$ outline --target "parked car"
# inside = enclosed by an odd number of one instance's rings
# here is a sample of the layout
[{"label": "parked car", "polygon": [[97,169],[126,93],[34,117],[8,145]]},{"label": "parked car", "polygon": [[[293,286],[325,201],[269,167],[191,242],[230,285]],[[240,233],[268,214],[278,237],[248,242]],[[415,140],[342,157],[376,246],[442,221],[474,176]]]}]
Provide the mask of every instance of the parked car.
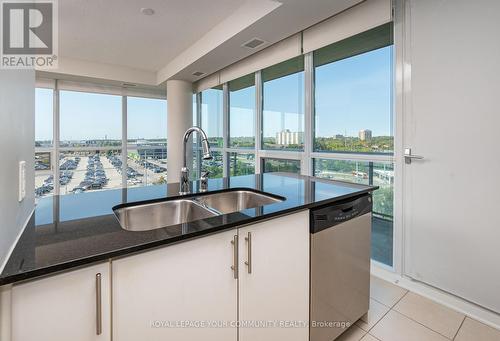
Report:
[{"label": "parked car", "polygon": [[82,193],[85,191],[85,188],[81,187],[77,187],[73,188],[72,192],[75,194]]}]

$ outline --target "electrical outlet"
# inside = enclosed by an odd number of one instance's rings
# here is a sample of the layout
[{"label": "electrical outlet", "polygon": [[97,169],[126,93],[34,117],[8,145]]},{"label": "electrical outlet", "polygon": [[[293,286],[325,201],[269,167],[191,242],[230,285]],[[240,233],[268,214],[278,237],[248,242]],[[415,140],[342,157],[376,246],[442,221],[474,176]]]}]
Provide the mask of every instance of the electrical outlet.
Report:
[{"label": "electrical outlet", "polygon": [[26,194],[26,161],[20,161],[19,164],[19,196],[18,201],[20,202],[25,198]]}]

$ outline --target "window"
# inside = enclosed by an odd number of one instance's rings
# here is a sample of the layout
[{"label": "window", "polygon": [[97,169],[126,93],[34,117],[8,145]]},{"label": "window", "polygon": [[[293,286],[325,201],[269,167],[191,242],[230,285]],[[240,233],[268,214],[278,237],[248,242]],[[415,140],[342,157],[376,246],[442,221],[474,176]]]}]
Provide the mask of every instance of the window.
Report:
[{"label": "window", "polygon": [[394,168],[392,163],[378,163],[372,162],[326,159],[314,159],[314,175],[318,177],[378,186],[381,187],[373,193],[372,247],[372,259],[391,266],[393,262],[393,197],[394,175]]},{"label": "window", "polygon": [[35,170],[35,199],[54,194],[54,173],[52,167],[52,154],[51,150],[53,147],[53,89],[37,88],[35,90],[35,160],[34,164]]},{"label": "window", "polygon": [[211,146],[222,148],[223,146],[223,93],[222,86],[206,90],[201,93],[201,128],[206,132]]},{"label": "window", "polygon": [[[166,100],[63,90],[59,90],[59,130],[60,140],[54,142],[53,118],[56,114],[53,105],[53,93],[58,91],[36,88],[35,119],[35,193],[37,199],[54,193],[63,195],[98,190],[121,188],[126,184],[131,187],[135,186],[166,183],[167,174],[167,111]],[[125,113],[127,132],[127,143],[122,145],[122,118]],[[122,155],[126,155],[127,168],[122,165]],[[123,99],[127,99],[127,107],[123,106]],[[59,167],[59,174],[53,171],[55,167]],[[61,151],[56,155],[57,144]]]},{"label": "window", "polygon": [[229,82],[229,101],[230,105],[229,112],[229,146],[232,148],[255,148],[255,74],[251,74]]},{"label": "window", "polygon": [[368,162],[363,162],[327,159],[314,159],[314,175],[318,177],[363,184],[369,184],[369,175],[370,171]]},{"label": "window", "polygon": [[159,184],[163,184],[167,182],[167,156],[166,147],[151,148],[149,147],[137,146],[133,149],[127,150],[127,186],[131,187],[138,186],[145,186]]},{"label": "window", "polygon": [[36,88],[35,93],[35,147],[40,147],[44,148],[53,146],[53,90],[51,89]]},{"label": "window", "polygon": [[166,183],[167,179],[167,101],[160,99],[154,99],[131,97],[127,97],[127,186],[132,187]]},{"label": "window", "polygon": [[201,165],[201,172],[205,172],[208,171],[209,173],[208,177],[211,178],[222,178],[223,176],[223,155],[221,152],[217,151],[212,151],[213,160],[202,160]]},{"label": "window", "polygon": [[53,194],[54,186],[54,175],[52,169],[52,161],[51,152],[35,152],[35,197],[38,198]]},{"label": "window", "polygon": [[228,158],[229,168],[229,172],[230,176],[234,176],[254,174],[255,172],[255,154],[248,153],[244,153],[230,152]]},{"label": "window", "polygon": [[393,153],[392,86],[393,75],[391,25],[387,24],[382,26],[331,45],[314,52],[315,76],[315,126],[314,151],[325,151],[367,153]]},{"label": "window", "polygon": [[127,97],[127,123],[128,143],[137,143],[155,146],[166,146],[167,142],[167,104],[166,100],[132,97]]},{"label": "window", "polygon": [[304,150],[304,61],[303,57],[299,57],[268,68],[262,71],[263,89],[263,117],[262,122],[263,128],[262,149],[268,149],[297,150]]},{"label": "window", "polygon": [[122,97],[120,96],[89,93],[69,91],[60,91],[60,133],[61,147],[117,147],[121,146],[121,139]]},{"label": "window", "polygon": [[298,160],[281,159],[275,158],[264,158],[263,161],[263,165],[264,173],[279,172],[284,172],[291,173],[300,174],[300,161]]}]

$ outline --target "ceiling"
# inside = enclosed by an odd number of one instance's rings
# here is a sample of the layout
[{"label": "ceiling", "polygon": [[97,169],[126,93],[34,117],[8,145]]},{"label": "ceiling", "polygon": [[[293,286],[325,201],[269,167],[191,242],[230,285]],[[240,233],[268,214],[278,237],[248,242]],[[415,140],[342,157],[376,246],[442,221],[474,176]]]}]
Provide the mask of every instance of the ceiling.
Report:
[{"label": "ceiling", "polygon": [[[270,12],[219,45],[214,47],[211,51],[183,68],[178,67],[174,74],[168,74],[159,79],[160,82],[168,78],[182,79],[195,82],[197,77],[193,77],[193,72],[200,71],[209,74],[217,71],[256,52],[308,28],[363,1],[361,0],[280,0],[281,6]],[[240,45],[255,37],[265,40],[266,44],[254,50],[245,49]]]},{"label": "ceiling", "polygon": [[[59,54],[62,58],[67,57],[87,61],[125,66],[144,70],[155,71],[164,66],[181,52],[198,40],[208,31],[242,5],[244,0],[93,0],[59,0]],[[140,13],[141,8],[152,8],[156,12],[151,17]]]},{"label": "ceiling", "polygon": [[[47,70],[59,76],[66,75],[154,86],[164,83],[167,79],[180,79],[195,81],[203,77],[192,76],[194,71],[201,71],[206,75],[219,70],[260,50],[305,29],[358,3],[363,0],[252,0],[59,0],[59,70]],[[240,45],[255,37],[265,40],[266,44],[254,50],[241,47]],[[140,8],[152,8],[156,13],[151,16],[143,15]]]}]

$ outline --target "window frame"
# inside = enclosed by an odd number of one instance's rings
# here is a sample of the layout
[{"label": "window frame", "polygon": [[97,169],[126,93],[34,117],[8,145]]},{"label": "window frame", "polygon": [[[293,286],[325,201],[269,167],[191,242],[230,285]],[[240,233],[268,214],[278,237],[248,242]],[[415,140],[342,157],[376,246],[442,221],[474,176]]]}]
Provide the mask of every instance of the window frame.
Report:
[{"label": "window frame", "polygon": [[[223,153],[223,173],[225,177],[229,175],[229,168],[227,158],[227,154],[232,152],[243,153],[251,153],[255,154],[255,174],[261,174],[262,159],[271,158],[299,160],[301,163],[301,174],[304,175],[314,176],[313,165],[315,158],[386,163],[394,163],[395,158],[393,154],[386,153],[382,154],[373,153],[341,152],[334,151],[330,152],[318,151],[314,151],[314,126],[315,112],[314,83],[315,79],[314,74],[314,51],[304,54],[304,101],[305,105],[304,116],[304,150],[289,150],[267,149],[262,149],[263,113],[263,91],[262,70],[255,71],[255,148],[247,148],[229,147],[229,91],[228,82],[218,85],[223,87],[223,147],[212,147],[212,151],[217,151]],[[202,90],[196,96],[198,109],[197,116],[198,125],[201,121],[201,114],[200,110],[202,103]],[[199,166],[196,170],[198,174],[202,171]],[[197,162],[200,167],[202,162]],[[197,149],[201,149],[199,145]]]},{"label": "window frame", "polygon": [[[63,152],[74,152],[97,151],[101,152],[112,151],[119,151],[121,155],[122,166],[121,171],[121,188],[125,189],[129,187],[127,184],[127,158],[128,152],[127,133],[127,120],[128,116],[127,97],[142,98],[161,99],[166,101],[166,97],[153,92],[149,95],[146,93],[134,93],[128,94],[122,89],[116,89],[113,87],[106,88],[102,86],[95,88],[88,84],[84,83],[69,83],[55,79],[50,82],[43,82],[43,80],[37,80],[36,88],[49,89],[53,90],[53,140],[52,147],[35,147],[35,153],[39,153],[43,152],[50,153],[51,161],[51,169],[54,179],[54,188],[51,195],[60,195],[60,181],[59,155]],[[69,91],[109,95],[116,95],[121,97],[121,146],[103,146],[87,147],[83,146],[75,147],[61,147],[60,134],[60,91]],[[156,146],[145,146],[144,149],[156,149]],[[64,85],[61,88],[60,84]]]},{"label": "window frame", "polygon": [[255,173],[256,164],[257,160],[253,149],[247,149],[245,150],[247,151],[243,152],[239,149],[234,149],[236,150],[227,149],[229,150],[227,153],[228,163],[227,168],[228,166],[228,173],[230,177],[231,175],[230,176],[231,170],[231,160],[230,162],[231,157],[230,157],[232,153],[235,153],[241,155],[253,155],[254,157],[254,173],[252,174],[256,174]]}]

